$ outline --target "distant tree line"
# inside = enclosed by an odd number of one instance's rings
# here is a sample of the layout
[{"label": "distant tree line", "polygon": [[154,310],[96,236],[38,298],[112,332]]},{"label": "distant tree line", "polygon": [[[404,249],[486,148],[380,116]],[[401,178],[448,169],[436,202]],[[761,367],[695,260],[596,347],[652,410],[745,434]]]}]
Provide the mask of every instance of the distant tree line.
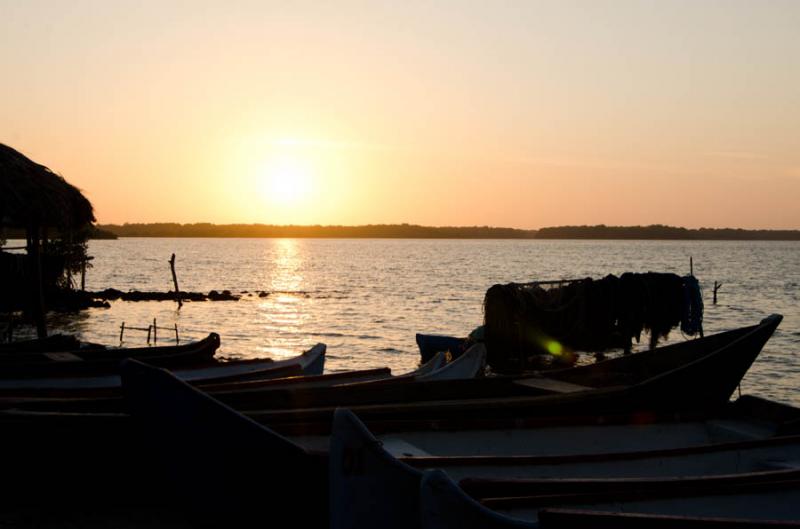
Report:
[{"label": "distant tree line", "polygon": [[381,224],[357,226],[329,226],[313,225],[309,226],[293,225],[236,224],[220,225],[208,223],[182,224],[174,223],[126,224],[120,225],[103,225],[98,227],[121,237],[187,237],[232,238],[398,238],[447,239],[529,239],[535,237],[535,231],[509,228],[498,228],[485,226],[463,227],[433,227],[405,224]]},{"label": "distant tree line", "polygon": [[661,225],[637,226],[616,226],[596,225],[594,226],[566,226],[542,228],[538,232],[536,238],[541,239],[639,239],[662,240],[800,240],[800,230],[751,230],[727,228],[707,228],[691,229]]},{"label": "distant tree line", "polygon": [[639,226],[563,226],[529,230],[483,226],[463,227],[433,227],[408,224],[382,224],[355,226],[306,226],[294,225],[236,224],[219,225],[208,223],[181,224],[177,223],[127,223],[120,225],[111,224],[98,225],[95,238],[132,237],[283,238],[401,238],[442,239],[601,239],[686,240],[800,240],[800,230],[751,230],[724,228],[709,228],[691,229],[661,225]]}]

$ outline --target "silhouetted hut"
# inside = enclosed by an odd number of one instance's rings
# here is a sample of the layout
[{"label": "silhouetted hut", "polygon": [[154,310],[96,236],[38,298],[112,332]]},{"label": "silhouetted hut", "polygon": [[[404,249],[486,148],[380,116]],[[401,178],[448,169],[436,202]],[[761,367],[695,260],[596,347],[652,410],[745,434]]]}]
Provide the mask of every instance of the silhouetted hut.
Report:
[{"label": "silhouetted hut", "polygon": [[32,315],[35,319],[39,336],[46,337],[42,280],[41,247],[48,237],[48,231],[57,232],[64,239],[69,240],[73,233],[80,233],[95,221],[92,205],[79,189],[66,182],[64,178],[42,165],[35,162],[9,146],[0,143],[0,227],[23,229],[26,235],[26,248],[30,270],[28,276],[31,280],[30,289]]}]

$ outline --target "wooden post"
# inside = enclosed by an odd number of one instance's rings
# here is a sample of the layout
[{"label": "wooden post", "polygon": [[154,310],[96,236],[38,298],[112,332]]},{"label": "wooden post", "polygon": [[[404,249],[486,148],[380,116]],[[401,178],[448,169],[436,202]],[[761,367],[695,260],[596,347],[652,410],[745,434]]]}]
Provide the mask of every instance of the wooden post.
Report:
[{"label": "wooden post", "polygon": [[693,276],[694,276],[693,271],[693,259],[690,255],[690,275]]},{"label": "wooden post", "polygon": [[157,325],[156,318],[154,318],[153,323],[153,344],[155,345],[157,341]]},{"label": "wooden post", "polygon": [[713,304],[716,305],[717,303],[718,295],[718,291],[721,287],[722,285],[723,284],[716,281],[714,282],[713,293]]},{"label": "wooden post", "polygon": [[123,342],[123,338],[125,327],[125,322],[123,321],[120,327],[120,336],[119,341],[120,339],[120,346]]},{"label": "wooden post", "polygon": [[175,267],[175,260],[176,258],[174,252],[169,261],[171,269],[174,285],[176,298],[178,305],[178,309],[182,308],[182,304]]},{"label": "wooden post", "polygon": [[179,340],[178,327],[176,322],[174,325],[175,335],[176,345],[180,344],[179,343]]},{"label": "wooden post", "polygon": [[148,346],[150,344],[151,332],[152,326],[148,326],[147,333],[148,331],[147,338],[147,342]]}]

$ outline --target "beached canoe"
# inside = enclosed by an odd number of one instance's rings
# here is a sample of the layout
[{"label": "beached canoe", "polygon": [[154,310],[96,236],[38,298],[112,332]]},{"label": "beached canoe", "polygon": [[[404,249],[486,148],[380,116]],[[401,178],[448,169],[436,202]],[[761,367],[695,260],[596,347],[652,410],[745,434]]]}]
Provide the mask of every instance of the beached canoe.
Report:
[{"label": "beached canoe", "polygon": [[769,529],[796,528],[800,527],[800,520],[763,520],[735,518],[718,518],[694,516],[593,511],[584,509],[562,509],[541,509],[538,514],[538,528],[543,529]]},{"label": "beached canoe", "polygon": [[215,333],[211,333],[202,340],[182,345],[133,348],[99,349],[77,349],[55,352],[3,352],[0,356],[0,379],[84,376],[88,375],[109,374],[116,372],[120,361],[126,358],[136,358],[163,367],[208,363],[219,348],[221,338]]},{"label": "beached canoe", "polygon": [[[704,491],[755,483],[795,480],[800,478],[800,436],[747,441],[738,443],[700,444],[685,446],[679,444],[694,441],[686,437],[686,425],[665,426],[662,430],[666,439],[673,433],[677,448],[658,448],[659,443],[646,435],[638,440],[640,450],[649,445],[651,450],[622,452],[596,451],[595,438],[605,436],[604,427],[575,429],[572,433],[575,453],[568,455],[541,454],[537,456],[455,457],[396,458],[390,451],[394,448],[386,440],[375,438],[353,414],[346,410],[338,410],[334,420],[334,431],[330,441],[331,527],[370,527],[377,513],[386,513],[390,527],[416,527],[419,520],[414,515],[419,509],[417,492],[425,469],[442,467],[452,478],[467,475],[488,475],[541,476],[537,479],[509,481],[490,479],[461,481],[473,497],[501,497],[517,493],[534,493],[542,495],[605,494],[661,493],[690,489]],[[504,436],[498,432],[494,442],[502,444]],[[453,435],[453,445],[459,445],[459,435]],[[587,476],[597,474],[601,477],[563,477],[572,475]],[[578,447],[581,439],[584,443],[583,452]],[[456,517],[454,528],[463,519]],[[637,442],[635,436],[627,444]],[[494,515],[482,521],[489,522]]]},{"label": "beached canoe", "polygon": [[[270,376],[259,379],[227,382],[203,381],[190,383],[224,402],[235,404],[237,396],[244,395],[261,394],[271,391],[306,391],[316,388],[355,384],[383,384],[423,378],[437,371],[445,365],[446,361],[443,353],[439,353],[426,363],[409,373],[393,376],[389,368],[381,368],[316,375],[305,375],[299,365],[291,367],[296,369],[285,373],[284,368],[275,372],[276,377]],[[0,409],[81,413],[104,413],[125,412],[125,407],[120,392],[103,391],[99,392],[73,390],[41,396],[33,395],[0,395]],[[465,368],[456,365],[455,369],[463,370]]]},{"label": "beached canoe", "polygon": [[[733,455],[736,466],[720,466],[715,473],[743,471],[748,463],[743,451],[755,450],[749,457],[758,458],[790,453],[800,461],[800,454],[795,446],[798,430],[795,425],[800,415],[800,410],[746,395],[710,416],[643,422],[641,417],[629,416],[627,423],[607,417],[598,417],[612,421],[593,425],[506,428],[502,429],[487,428],[479,422],[456,431],[441,431],[425,428],[377,434],[376,438],[384,450],[417,466],[457,468],[461,465],[507,466],[509,471],[501,474],[513,478],[529,475],[539,477],[587,477],[605,475],[634,476],[666,471],[700,474],[712,472],[718,459]],[[338,415],[346,415],[350,418],[333,423],[340,428],[339,436],[346,430],[351,438],[367,434],[354,414],[337,411]],[[306,447],[325,450],[328,440],[326,436],[297,436],[292,438]],[[658,459],[656,466],[670,465],[670,469],[648,470],[645,459]],[[513,467],[527,467],[521,475],[513,474]],[[615,461],[616,468],[610,468],[605,463]],[[755,471],[760,467],[755,466],[748,469]],[[764,415],[773,415],[770,421]]]},{"label": "beached canoe", "polygon": [[602,493],[580,494],[558,494],[513,498],[482,498],[481,503],[488,508],[510,518],[538,523],[539,512],[544,509],[555,508],[573,508],[595,511],[637,513],[654,515],[722,519],[733,525],[737,524],[780,521],[800,524],[800,479],[770,479],[765,481],[745,482],[733,481],[711,485],[674,483],[662,490],[644,490],[627,492],[613,491]]},{"label": "beached canoe", "polygon": [[[297,368],[304,374],[318,375],[323,372],[326,348],[325,344],[318,344],[300,355],[283,360],[261,359],[208,363],[203,365],[176,368],[172,371],[181,379],[191,383],[218,383],[262,379],[275,376],[297,375]],[[121,386],[120,374],[108,374],[101,376],[66,377],[20,378],[0,379],[0,395],[17,397],[24,396],[39,396],[72,390],[109,391],[118,390]],[[120,367],[118,361],[116,373]]]},{"label": "beached canoe", "polygon": [[[485,363],[485,349],[480,345],[455,361],[446,364],[444,353],[439,353],[417,369],[402,375],[392,376],[388,369],[351,372],[313,377],[297,376],[229,383],[215,383],[187,381],[201,388],[222,402],[240,409],[245,409],[255,401],[262,405],[267,402],[275,406],[282,402],[285,406],[308,405],[314,394],[327,388],[347,387],[346,394],[357,394],[368,391],[382,395],[386,386],[417,382],[433,382],[441,380],[455,380],[474,377],[481,372]],[[0,396],[0,409],[7,409],[77,413],[121,413],[126,411],[121,396],[101,395],[85,398],[51,397],[47,398],[35,397]],[[341,392],[333,391],[329,395],[334,395]]]},{"label": "beached canoe", "polygon": [[[586,366],[558,371],[554,375],[522,378],[494,377],[470,380],[450,380],[427,382],[387,383],[383,381],[298,389],[285,388],[215,393],[218,399],[286,435],[328,435],[335,407],[345,406],[354,410],[376,433],[419,429],[460,430],[482,424],[484,428],[516,428],[551,424],[596,423],[600,417],[622,417],[621,421],[642,420],[659,415],[708,413],[725,404],[779,322],[781,316],[773,316],[756,325],[661,348],[661,356],[655,350]],[[30,419],[37,421],[75,421],[100,424],[117,419],[102,415],[96,417],[37,413]],[[19,420],[24,414],[20,411],[12,419]],[[8,414],[0,414],[0,421],[5,421]],[[623,381],[635,383],[621,386]]]},{"label": "beached canoe", "polygon": [[227,525],[240,516],[246,520],[255,513],[263,515],[266,501],[270,515],[279,520],[290,520],[299,527],[324,527],[327,521],[327,462],[325,457],[316,455],[249,419],[163,370],[156,369],[134,361],[126,361],[122,368],[124,392],[131,410],[155,454],[161,468],[181,503],[204,513],[222,516]]},{"label": "beached canoe", "polygon": [[256,409],[249,404],[248,415],[279,430],[281,423],[300,423],[304,432],[317,427],[319,433],[328,433],[335,406],[348,406],[372,427],[381,430],[381,422],[438,420],[442,422],[442,428],[457,428],[459,423],[485,419],[519,424],[523,421],[562,420],[566,417],[592,417],[605,414],[647,413],[682,411],[711,410],[726,403],[781,320],[780,314],[763,319],[760,324],[585,366],[548,372],[547,376],[446,381],[430,384],[397,385],[375,394],[364,392],[345,394],[346,388],[327,388],[327,392],[301,395],[306,408],[300,408],[295,404],[288,408],[283,402],[268,409]]},{"label": "beached canoe", "polygon": [[455,380],[470,380],[482,374],[486,363],[486,347],[482,344],[475,344],[462,354],[438,369],[428,373],[415,376],[415,381],[420,382]]},{"label": "beached canoe", "polygon": [[[240,438],[245,434],[229,421],[253,422],[239,413],[183,383],[166,371],[131,362],[135,376],[126,379],[136,423],[125,416],[62,416],[61,421],[42,423],[33,415],[16,424],[6,424],[4,442],[8,452],[15,454],[4,468],[10,493],[24,497],[55,493],[60,501],[70,499],[70,491],[84,495],[103,485],[99,494],[114,501],[173,501],[177,490],[191,501],[195,487],[221,494],[214,506],[227,505],[223,499],[226,483],[234,482],[230,489],[234,497],[238,486],[250,486],[253,469],[272,466],[272,460],[285,452],[264,450]],[[602,458],[617,458],[605,468],[628,466],[627,460],[639,465],[639,469],[630,470],[634,475],[659,472],[657,468],[674,464],[678,470],[689,468],[674,452],[671,457],[661,438],[671,435],[650,433],[641,437],[661,452],[642,455],[643,446],[637,446],[638,454],[615,453],[575,454],[576,445],[571,453],[497,457],[473,456],[450,458],[450,469],[463,468],[466,474],[487,477],[514,476],[507,470],[515,465],[545,470],[544,475],[560,467],[580,472],[580,464],[599,471]],[[742,460],[742,469],[753,469],[761,457],[769,457],[770,445],[757,446],[761,453],[751,457],[743,455],[746,442],[769,441],[769,435],[781,433],[780,425],[796,425],[799,412],[795,408],[759,401],[742,403],[740,399],[728,413],[694,429],[678,424],[676,437],[685,445],[688,431],[700,436],[705,427],[705,442],[718,443],[726,439],[743,439],[738,448],[729,444],[724,455],[715,461],[708,455],[702,464],[719,466]],[[363,472],[373,450],[380,450],[387,461],[397,461],[388,450],[406,450],[394,440],[384,437],[384,448],[352,415],[342,411],[347,428],[338,431],[362,432],[362,436],[339,436],[352,445],[351,438],[367,447],[368,451],[350,450]],[[280,446],[291,444],[291,453],[308,455],[309,460],[322,456],[300,439],[283,437],[264,427],[260,435],[275,436]],[[611,427],[601,434],[598,430],[575,430],[571,437],[583,439],[607,437],[607,443],[628,433]],[[432,461],[425,456],[404,457],[405,468],[426,468]],[[571,434],[551,430],[542,434],[551,445]],[[194,483],[186,489],[171,484],[169,479],[154,480],[154,475],[188,480]],[[278,483],[283,479],[281,463],[265,474]],[[175,471],[175,462],[182,459],[185,464],[197,468],[190,473]],[[218,483],[210,480],[219,472],[208,467],[222,466],[228,477]],[[118,473],[107,473],[108,461],[117,458],[124,453],[124,459],[117,462]],[[508,436],[508,432],[496,431],[495,443]],[[59,439],[59,450],[52,450],[52,439]],[[154,425],[147,414],[155,414],[160,422]],[[202,411],[211,401],[216,403],[211,411]],[[68,491],[63,490],[66,479],[72,484]],[[751,414],[759,417],[760,421],[746,420]],[[454,432],[451,441],[457,441],[461,435]],[[652,461],[648,465],[642,462],[648,455]],[[265,495],[256,505],[263,507]],[[451,442],[454,451],[461,445]],[[315,483],[304,483],[308,487],[317,487]],[[173,469],[168,476],[163,473],[169,468]],[[151,427],[138,428],[143,422]],[[763,425],[773,421],[771,428]]]},{"label": "beached canoe", "polygon": [[[787,480],[776,476],[760,480],[750,480],[743,476],[735,476],[723,482],[690,485],[677,480],[663,491],[643,490],[627,493],[616,491],[593,495],[574,494],[476,500],[470,497],[441,471],[433,470],[423,474],[419,495],[419,519],[421,529],[571,529],[582,528],[607,529],[695,528],[762,529],[778,527],[800,527],[800,481],[787,476]],[[559,505],[570,505],[570,511],[559,510]]]},{"label": "beached canoe", "polygon": [[[477,420],[504,421],[519,425],[522,421],[606,414],[711,409],[727,402],[741,379],[781,320],[781,316],[775,314],[756,325],[585,366],[548,372],[546,376],[448,379],[447,373],[452,370],[462,376],[474,375],[482,364],[485,353],[483,344],[477,344],[461,357],[432,374],[365,383],[345,384],[322,388],[237,391],[215,394],[225,403],[284,433],[329,434],[334,409],[343,406],[351,408],[373,428],[379,431],[395,428],[390,424],[405,421],[442,421],[441,428],[459,428],[458,423],[472,423]],[[465,365],[470,369],[466,374],[462,369]]]}]

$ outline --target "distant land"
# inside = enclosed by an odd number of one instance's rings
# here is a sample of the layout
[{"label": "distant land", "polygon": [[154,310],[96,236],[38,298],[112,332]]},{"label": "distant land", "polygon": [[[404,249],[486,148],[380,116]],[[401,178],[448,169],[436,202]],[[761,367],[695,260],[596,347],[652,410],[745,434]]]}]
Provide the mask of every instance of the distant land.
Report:
[{"label": "distant land", "polygon": [[221,238],[416,238],[433,239],[437,238],[470,239],[530,239],[535,237],[535,231],[509,228],[481,227],[431,227],[407,224],[348,226],[293,225],[235,224],[219,225],[207,223],[186,224],[168,223],[142,224],[126,224],[120,225],[97,225],[98,229],[123,237],[198,237]]},{"label": "distant land", "polygon": [[593,226],[565,226],[541,228],[536,234],[535,239],[603,239],[678,240],[800,240],[800,230],[753,230],[730,228],[707,228],[691,229],[661,225],[639,226],[616,226],[597,225]]},{"label": "distant land", "polygon": [[600,239],[647,240],[800,240],[800,230],[751,230],[728,228],[709,228],[691,229],[661,225],[639,226],[570,226],[548,227],[535,230],[483,226],[463,227],[433,227],[408,224],[384,224],[353,226],[310,226],[250,224],[231,224],[219,225],[208,223],[183,224],[175,223],[127,223],[120,225],[113,224],[97,225],[98,238],[129,237],[286,238],[409,238],[432,239]]}]

